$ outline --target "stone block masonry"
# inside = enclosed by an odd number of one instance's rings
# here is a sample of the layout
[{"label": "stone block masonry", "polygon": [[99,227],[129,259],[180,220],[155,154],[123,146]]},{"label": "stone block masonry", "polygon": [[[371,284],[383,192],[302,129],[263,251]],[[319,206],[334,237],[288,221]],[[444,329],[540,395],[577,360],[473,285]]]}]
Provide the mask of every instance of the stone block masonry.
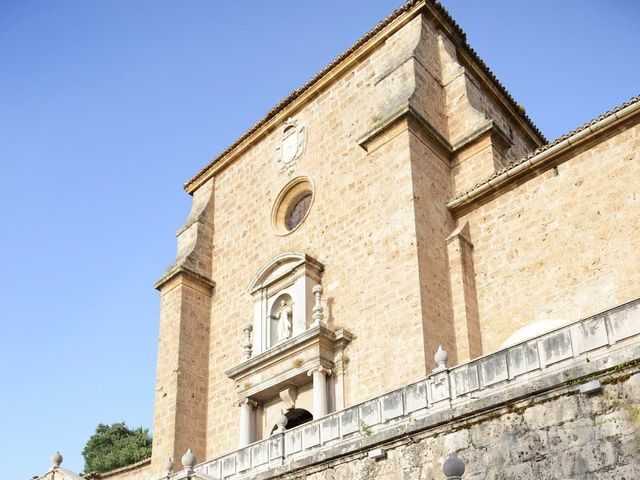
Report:
[{"label": "stone block masonry", "polygon": [[[467,464],[464,480],[640,479],[638,453],[640,314],[640,287],[640,96],[551,143],[546,140],[466,42],[464,34],[436,0],[410,0],[304,86],[294,92],[184,186],[193,198],[191,213],[178,233],[176,261],[157,283],[161,306],[152,456],[150,463],[106,475],[112,480],[164,479],[186,450],[183,470],[171,474],[172,479],[272,479],[442,479],[442,459],[456,451]],[[264,280],[256,289],[247,288],[257,276]],[[283,317],[291,322],[289,329],[279,329]],[[290,229],[286,226],[293,216],[300,221]],[[314,287],[319,293],[311,310]]]},{"label": "stone block masonry", "polygon": [[[177,460],[188,446],[218,476],[284,475],[293,470],[322,479],[309,459],[341,478],[362,474],[360,467],[394,478],[409,468],[410,440],[427,446],[419,475],[430,476],[443,451],[452,446],[475,465],[502,465],[515,478],[540,473],[546,459],[556,459],[548,431],[526,425],[509,430],[513,443],[528,441],[522,451],[550,449],[540,461],[525,454],[499,459],[488,444],[484,457],[474,458],[481,449],[464,448],[466,423],[469,439],[477,425],[492,425],[485,408],[510,425],[508,403],[530,409],[516,393],[547,402],[537,383],[541,374],[559,397],[549,397],[548,404],[562,406],[561,396],[576,396],[559,372],[609,375],[607,364],[582,365],[596,351],[619,352],[612,321],[592,335],[569,329],[504,351],[505,340],[542,321],[570,322],[640,297],[640,160],[640,98],[546,147],[543,136],[468,45],[462,31],[435,0],[410,0],[307,84],[286,99],[185,185],[193,198],[192,211],[178,234],[177,260],[159,282],[161,312],[151,473],[160,472],[168,456]],[[226,374],[250,359],[251,339],[242,326],[253,323],[255,347],[279,350],[267,334],[279,318],[270,307],[271,289],[284,292],[291,311],[304,312],[302,288],[322,287],[324,320],[329,331],[350,333],[321,355],[326,376],[297,375],[309,357],[277,355],[240,384]],[[323,417],[273,438],[268,433],[281,422],[282,392],[295,386],[299,409]],[[279,278],[282,254],[296,254],[322,265],[310,281],[294,283],[295,272]],[[283,228],[290,204],[283,204],[291,185],[305,185],[309,208],[294,229]],[[276,261],[273,279],[250,294],[246,287],[262,266]],[[389,451],[388,460],[361,459],[371,442],[383,443]],[[432,372],[437,347],[445,348],[456,368]],[[573,469],[585,477],[612,469],[607,456],[601,466],[586,465]],[[296,313],[294,342],[309,331],[309,320]],[[236,447],[258,438],[264,441],[229,455]]]},{"label": "stone block masonry", "polygon": [[[300,478],[345,480],[354,478],[417,479],[442,478],[442,460],[455,451],[467,466],[464,479],[545,480],[570,479],[634,479],[640,472],[640,306],[639,300],[580,321],[509,348],[450,369],[439,367],[426,379],[280,434],[225,456],[201,464],[194,469],[197,473],[220,479],[296,479]],[[382,448],[385,453],[374,460],[366,453]],[[584,391],[581,387],[589,383],[602,386]]]}]

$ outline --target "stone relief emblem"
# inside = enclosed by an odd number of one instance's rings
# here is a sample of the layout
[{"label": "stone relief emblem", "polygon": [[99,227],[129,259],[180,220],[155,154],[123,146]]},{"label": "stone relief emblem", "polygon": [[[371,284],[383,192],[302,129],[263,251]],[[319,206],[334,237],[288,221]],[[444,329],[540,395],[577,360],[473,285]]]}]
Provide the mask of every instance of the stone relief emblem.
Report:
[{"label": "stone relief emblem", "polygon": [[300,122],[290,118],[285,122],[282,134],[282,138],[276,148],[277,167],[279,172],[286,170],[290,175],[294,170],[297,159],[303,154],[306,146],[306,126]]}]

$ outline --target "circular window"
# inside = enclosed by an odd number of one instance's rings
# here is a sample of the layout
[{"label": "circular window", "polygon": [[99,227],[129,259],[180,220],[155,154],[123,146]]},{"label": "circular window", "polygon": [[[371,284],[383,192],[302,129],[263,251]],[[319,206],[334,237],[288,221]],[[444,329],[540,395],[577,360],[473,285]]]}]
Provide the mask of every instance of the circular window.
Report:
[{"label": "circular window", "polygon": [[298,177],[287,184],[280,193],[277,198],[272,211],[272,225],[278,234],[284,235],[294,231],[304,221],[310,210],[313,200],[313,188],[311,183],[306,177]]},{"label": "circular window", "polygon": [[309,210],[311,204],[312,192],[304,192],[300,198],[294,201],[289,208],[285,216],[285,227],[290,231],[299,225],[306,216]]}]

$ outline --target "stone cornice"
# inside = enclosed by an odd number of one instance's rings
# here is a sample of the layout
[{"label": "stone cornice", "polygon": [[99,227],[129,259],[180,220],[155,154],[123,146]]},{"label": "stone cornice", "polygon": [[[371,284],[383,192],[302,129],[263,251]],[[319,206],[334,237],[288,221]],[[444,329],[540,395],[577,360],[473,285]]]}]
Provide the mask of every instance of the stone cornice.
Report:
[{"label": "stone cornice", "polygon": [[200,274],[194,271],[182,264],[178,264],[169,268],[161,278],[154,284],[154,288],[160,291],[171,281],[179,276],[183,276],[202,285],[211,292],[215,287],[215,282]]},{"label": "stone cornice", "polygon": [[489,119],[485,124],[457,142],[452,147],[452,153],[456,153],[472,145],[487,134],[491,135],[501,144],[504,149],[510,147],[513,143],[506,133],[503,131],[495,121]]},{"label": "stone cornice", "polygon": [[276,361],[285,354],[301,346],[318,337],[323,337],[332,341],[336,340],[336,334],[323,325],[319,325],[311,328],[302,333],[282,342],[279,344],[249,359],[234,367],[225,371],[225,375],[230,378],[235,379],[242,375],[263,365]]},{"label": "stone cornice", "polygon": [[318,368],[322,368],[326,371],[337,371],[334,361],[336,353],[341,352],[346,344],[354,337],[348,332],[341,330],[334,333],[324,325],[320,324],[312,327],[298,335],[277,344],[265,351],[225,371],[226,375],[237,383],[238,388],[237,393],[239,400],[247,398],[261,402],[270,400],[285,388],[289,386],[299,387],[309,382],[308,377],[308,371]]},{"label": "stone cornice", "polygon": [[[249,294],[253,294],[259,290],[280,281],[287,276],[293,271],[308,267],[319,275],[323,272],[324,266],[317,260],[303,252],[289,251],[280,254],[272,258],[260,267],[260,268],[250,281],[246,289]],[[271,271],[286,263],[291,263],[291,268],[276,277],[268,279],[267,283],[265,279]]]},{"label": "stone cornice", "polygon": [[396,125],[410,118],[414,120],[421,126],[423,131],[436,147],[448,156],[452,154],[453,148],[449,142],[414,108],[411,105],[405,104],[378,122],[367,132],[356,141],[367,153],[371,144]]},{"label": "stone cornice", "polygon": [[459,152],[471,146],[489,134],[505,148],[513,144],[505,133],[492,119],[453,145],[437,131],[435,127],[411,105],[405,104],[378,122],[367,132],[356,141],[368,153],[377,140],[381,138],[394,127],[403,122],[413,121],[419,128],[429,145],[439,152],[446,158],[450,160]]},{"label": "stone cornice", "polygon": [[354,336],[349,331],[343,329],[339,329],[334,332],[334,339],[336,344],[339,348],[343,348],[349,343],[353,340]]},{"label": "stone cornice", "polygon": [[447,203],[448,209],[457,214],[466,211],[471,205],[489,197],[489,195],[498,193],[542,168],[560,162],[574,151],[576,146],[598,140],[604,134],[616,128],[640,115],[640,96],[637,96],[574,130],[560,137],[556,140],[538,149],[529,155],[503,169]]}]

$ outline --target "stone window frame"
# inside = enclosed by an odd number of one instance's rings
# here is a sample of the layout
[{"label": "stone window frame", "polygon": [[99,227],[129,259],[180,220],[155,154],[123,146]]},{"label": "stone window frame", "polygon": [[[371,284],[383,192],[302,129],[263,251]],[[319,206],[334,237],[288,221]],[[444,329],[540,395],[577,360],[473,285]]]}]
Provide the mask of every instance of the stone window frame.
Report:
[{"label": "stone window frame", "polygon": [[[299,176],[290,180],[280,191],[274,202],[271,213],[271,225],[276,235],[281,236],[286,236],[298,230],[308,217],[313,207],[315,199],[315,186],[312,180],[305,176]],[[290,211],[296,204],[300,200],[308,194],[311,194],[311,199],[308,207],[305,213],[297,224],[291,229],[287,228],[286,221],[287,216]]]}]

